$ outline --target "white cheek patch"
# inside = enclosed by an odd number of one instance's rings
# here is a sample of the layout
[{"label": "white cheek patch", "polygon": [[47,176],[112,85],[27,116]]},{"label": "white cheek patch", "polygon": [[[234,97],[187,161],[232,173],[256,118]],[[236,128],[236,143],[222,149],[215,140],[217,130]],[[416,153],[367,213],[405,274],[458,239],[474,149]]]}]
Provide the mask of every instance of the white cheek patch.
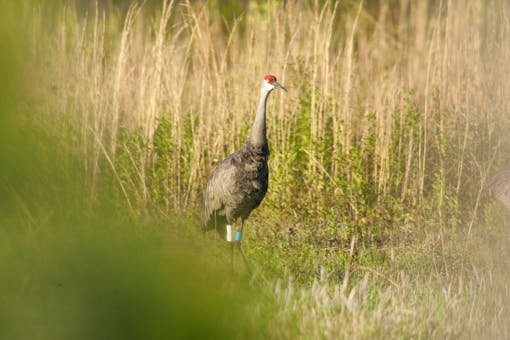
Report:
[{"label": "white cheek patch", "polygon": [[264,89],[268,91],[269,91],[274,89],[274,85],[270,84],[267,80],[264,80],[263,85]]}]

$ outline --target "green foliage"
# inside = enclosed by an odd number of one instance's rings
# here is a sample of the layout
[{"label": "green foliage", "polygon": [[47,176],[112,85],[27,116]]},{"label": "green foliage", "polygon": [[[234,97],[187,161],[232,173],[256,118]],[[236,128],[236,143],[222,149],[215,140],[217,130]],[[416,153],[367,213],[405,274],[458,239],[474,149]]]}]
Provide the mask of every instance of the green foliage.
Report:
[{"label": "green foliage", "polygon": [[175,179],[176,170],[173,166],[175,149],[174,140],[172,136],[172,126],[170,121],[163,118],[159,122],[154,138],[154,159],[152,171],[151,182],[153,183],[151,192],[154,203],[168,207],[170,204],[171,196],[169,189],[176,186]]}]

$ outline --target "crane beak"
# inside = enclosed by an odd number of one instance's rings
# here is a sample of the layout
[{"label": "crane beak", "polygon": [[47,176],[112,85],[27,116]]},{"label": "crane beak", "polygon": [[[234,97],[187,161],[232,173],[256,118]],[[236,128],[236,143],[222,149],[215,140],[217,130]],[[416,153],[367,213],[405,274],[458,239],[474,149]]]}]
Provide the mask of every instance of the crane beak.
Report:
[{"label": "crane beak", "polygon": [[286,88],[277,82],[275,80],[274,85],[276,88],[280,88],[286,92],[288,92]]}]

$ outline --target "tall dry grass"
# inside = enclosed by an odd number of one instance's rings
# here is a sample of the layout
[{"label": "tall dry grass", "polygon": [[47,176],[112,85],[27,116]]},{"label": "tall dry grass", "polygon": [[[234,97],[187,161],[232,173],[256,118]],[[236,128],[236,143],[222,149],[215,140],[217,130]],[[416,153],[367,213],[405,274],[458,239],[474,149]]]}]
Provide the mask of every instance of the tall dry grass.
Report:
[{"label": "tall dry grass", "polygon": [[226,23],[212,5],[166,0],[155,16],[135,2],[126,14],[96,11],[83,16],[70,8],[59,11],[52,30],[32,44],[36,57],[45,60],[44,74],[54,91],[47,95],[55,100],[51,109],[74,124],[73,135],[83,152],[85,175],[95,189],[101,180],[101,163],[110,168],[126,200],[135,209],[157,202],[166,211],[199,206],[204,181],[214,164],[243,143],[255,111],[259,84],[264,73],[274,73],[291,91],[287,94],[275,93],[269,103],[269,137],[271,149],[271,186],[266,205],[294,213],[307,203],[312,214],[338,201],[338,214],[347,214],[361,225],[370,213],[362,206],[378,209],[390,200],[409,209],[431,209],[441,224],[452,211],[461,211],[462,218],[472,225],[482,198],[482,189],[488,175],[503,156],[509,142],[501,138],[508,132],[509,82],[509,5],[504,1],[453,1],[418,2],[404,1],[384,1],[374,4],[359,2],[333,2],[251,3],[241,17]]}]

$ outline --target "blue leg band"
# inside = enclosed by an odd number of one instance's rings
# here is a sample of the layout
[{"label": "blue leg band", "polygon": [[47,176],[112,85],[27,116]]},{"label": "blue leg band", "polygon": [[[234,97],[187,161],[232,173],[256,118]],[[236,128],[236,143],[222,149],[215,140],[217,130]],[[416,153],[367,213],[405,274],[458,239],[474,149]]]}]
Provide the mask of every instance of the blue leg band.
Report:
[{"label": "blue leg band", "polygon": [[242,237],[241,231],[236,231],[235,234],[235,241],[241,241],[241,237]]}]

